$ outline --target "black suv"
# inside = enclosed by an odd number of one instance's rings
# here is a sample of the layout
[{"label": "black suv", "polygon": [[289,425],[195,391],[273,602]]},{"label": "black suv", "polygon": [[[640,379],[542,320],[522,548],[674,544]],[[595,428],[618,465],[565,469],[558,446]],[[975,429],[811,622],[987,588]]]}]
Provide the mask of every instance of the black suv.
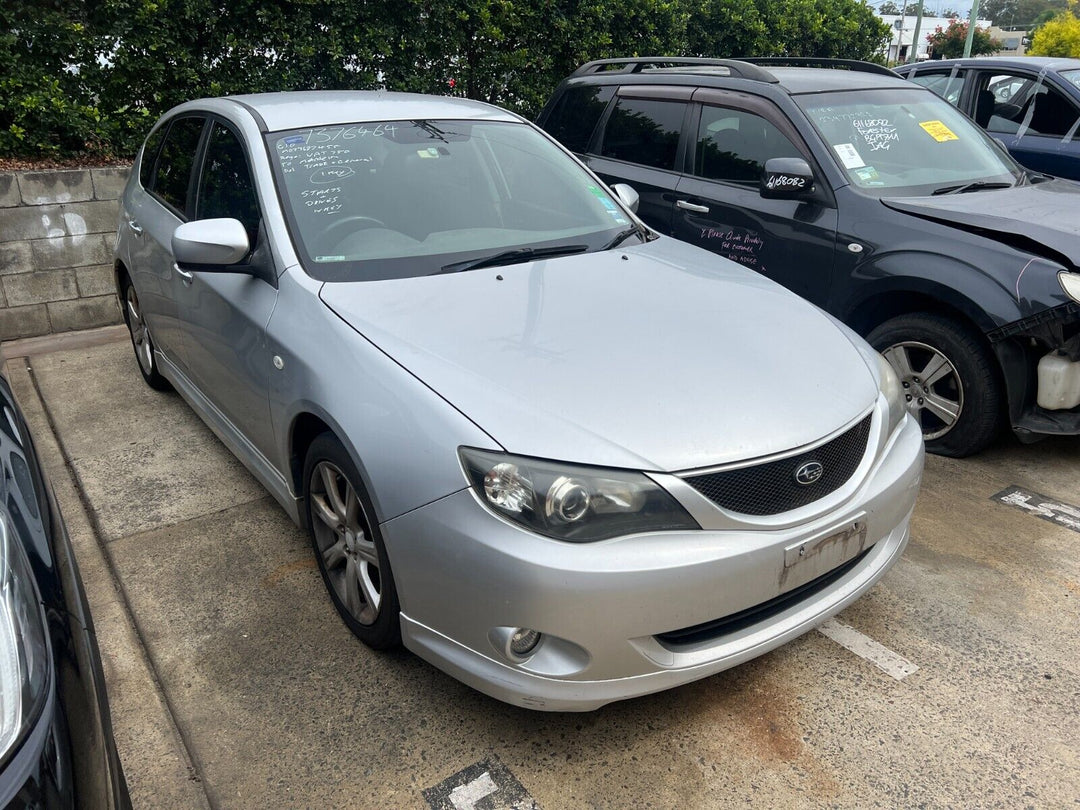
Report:
[{"label": "black suv", "polygon": [[783,284],[843,320],[883,352],[896,369],[931,451],[961,457],[987,446],[1006,417],[1020,438],[1080,433],[1080,184],[1027,172],[968,118],[931,92],[877,65],[841,60],[716,60],[657,57],[589,62],[561,84],[537,121],[608,183],[628,183],[640,194],[639,215],[655,230],[703,246]]}]

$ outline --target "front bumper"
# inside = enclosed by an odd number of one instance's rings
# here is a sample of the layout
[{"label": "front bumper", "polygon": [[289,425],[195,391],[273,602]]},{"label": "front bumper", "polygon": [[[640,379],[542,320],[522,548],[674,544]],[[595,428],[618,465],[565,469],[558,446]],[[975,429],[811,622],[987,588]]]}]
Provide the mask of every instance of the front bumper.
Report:
[{"label": "front bumper", "polygon": [[[813,506],[787,516],[772,516],[752,523],[711,506],[718,518],[701,531],[644,534],[584,545],[542,538],[498,518],[481,505],[468,488],[382,525],[400,597],[402,637],[408,649],[481,692],[509,703],[548,711],[588,711],[610,702],[658,691],[711,675],[762,654],[806,632],[844,608],[871,587],[902,554],[923,465],[923,442],[917,426],[907,417],[888,439],[880,435],[881,416],[876,414],[871,458],[856,474],[851,488],[823,500],[824,510],[810,516]],[[697,635],[683,644],[657,637],[744,611],[819,578],[857,557],[868,549],[847,571],[763,619],[705,639]],[[831,537],[855,525],[865,528],[865,543],[833,549],[792,565],[791,550],[802,542]],[[543,641],[527,660],[516,661],[504,652],[507,631],[518,626],[543,632]],[[695,503],[695,518],[705,508]]]}]

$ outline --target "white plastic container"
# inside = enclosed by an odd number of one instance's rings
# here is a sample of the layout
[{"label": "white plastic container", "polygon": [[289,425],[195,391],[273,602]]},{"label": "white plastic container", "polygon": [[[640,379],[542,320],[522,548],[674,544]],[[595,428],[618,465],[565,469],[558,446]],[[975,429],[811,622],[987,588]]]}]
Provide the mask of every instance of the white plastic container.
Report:
[{"label": "white plastic container", "polygon": [[1080,404],[1080,362],[1072,362],[1064,355],[1053,352],[1041,358],[1038,364],[1038,385],[1037,404],[1042,408],[1049,410],[1059,410],[1075,408]]}]

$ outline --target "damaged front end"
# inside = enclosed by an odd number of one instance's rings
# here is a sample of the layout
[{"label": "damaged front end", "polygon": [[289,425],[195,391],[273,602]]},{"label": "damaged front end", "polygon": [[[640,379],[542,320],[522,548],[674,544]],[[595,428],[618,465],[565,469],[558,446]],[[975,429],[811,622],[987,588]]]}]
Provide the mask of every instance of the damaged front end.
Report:
[{"label": "damaged front end", "polygon": [[[1056,274],[1032,273],[1030,286],[1040,286],[1042,290],[1024,289],[1024,274],[1018,279],[1016,289],[1018,303],[1026,304],[1029,310],[1037,308],[1040,301],[1050,305],[1030,315],[997,328],[987,334],[1000,361],[1008,393],[1009,415],[1013,429],[1021,440],[1034,441],[1042,434],[1080,434],[1080,273],[1059,269]],[[1059,290],[1046,290],[1044,280],[1056,279]]]}]

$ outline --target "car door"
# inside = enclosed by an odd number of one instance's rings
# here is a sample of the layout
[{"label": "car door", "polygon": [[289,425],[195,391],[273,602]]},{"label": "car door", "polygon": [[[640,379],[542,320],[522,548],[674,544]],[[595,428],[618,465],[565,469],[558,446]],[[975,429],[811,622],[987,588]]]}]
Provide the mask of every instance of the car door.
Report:
[{"label": "car door", "polygon": [[147,176],[148,187],[133,196],[126,224],[135,236],[129,271],[139,299],[139,304],[158,351],[182,371],[187,369],[186,356],[177,303],[182,294],[182,279],[176,271],[171,244],[172,234],[179,225],[187,221],[194,166],[206,121],[202,115],[184,115],[169,122],[165,135]]},{"label": "car door", "polygon": [[688,171],[678,183],[673,228],[674,236],[705,248],[767,276],[817,304],[824,305],[829,296],[838,216],[820,170],[814,169],[819,193],[815,200],[765,199],[758,190],[764,162],[770,158],[800,157],[814,167],[810,152],[786,117],[769,102],[726,91],[700,90],[693,98],[704,103],[695,106],[691,122],[693,135],[687,154]]},{"label": "car door", "polygon": [[675,191],[679,178],[678,170],[685,145],[683,136],[692,88],[653,86],[624,86],[619,89],[616,100],[599,128],[599,134],[585,161],[607,184],[628,183],[639,193],[638,213],[645,222],[662,233],[670,234]]},{"label": "car door", "polygon": [[978,70],[975,76],[975,97],[984,100],[991,112],[985,124],[976,117],[976,121],[1003,143],[1015,159],[1029,169],[1080,181],[1080,104],[1051,83],[1051,79],[1036,72],[1011,69]]},{"label": "car door", "polygon": [[[179,312],[183,327],[190,379],[220,412],[266,457],[272,457],[274,443],[269,408],[269,376],[272,366],[264,331],[277,300],[277,288],[266,281],[243,272],[183,270]],[[248,157],[237,133],[224,120],[213,119],[207,135],[196,186],[193,219],[235,218],[245,226],[253,249],[248,262],[272,262]]]}]

